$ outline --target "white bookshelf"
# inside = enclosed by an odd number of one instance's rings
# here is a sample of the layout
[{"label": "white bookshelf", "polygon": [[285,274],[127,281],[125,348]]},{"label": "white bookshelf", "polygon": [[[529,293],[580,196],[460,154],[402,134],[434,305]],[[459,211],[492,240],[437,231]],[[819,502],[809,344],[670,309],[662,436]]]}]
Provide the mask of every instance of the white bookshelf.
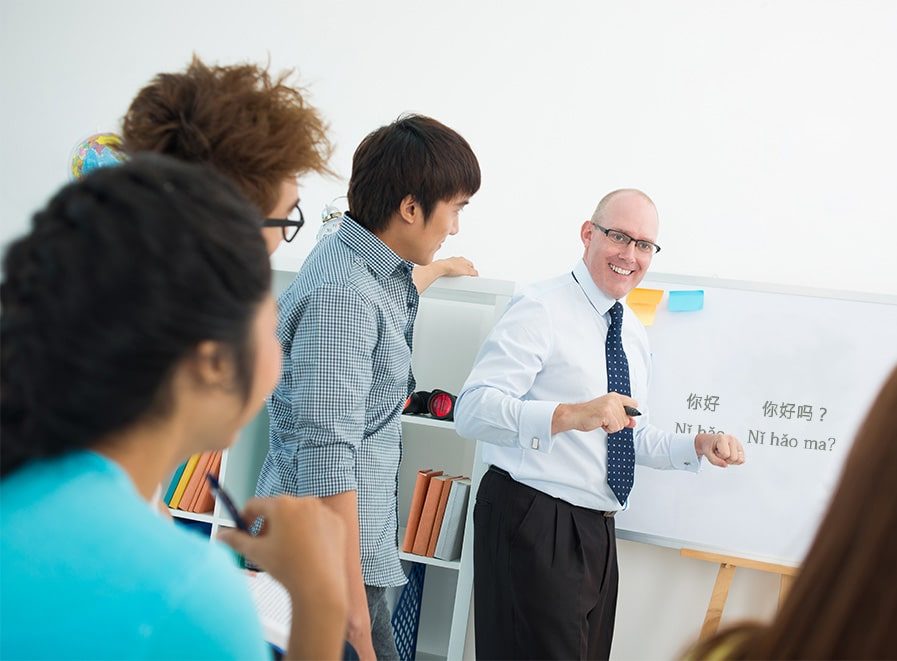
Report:
[{"label": "white bookshelf", "polygon": [[195,513],[169,508],[169,511],[174,518],[195,521],[212,524],[214,519],[213,515],[208,513]]},{"label": "white bookshelf", "polygon": [[[457,436],[454,423],[425,417],[404,415],[403,420],[403,454],[399,478],[399,526],[406,524],[417,471],[422,468],[440,469],[451,475],[465,475],[471,477],[471,488],[460,560],[450,562],[404,553],[399,554],[403,561],[427,564],[416,653],[419,659],[448,659],[452,661],[465,658],[465,648],[472,649],[473,515],[476,491],[485,468],[481,461],[478,443]],[[484,339],[504,311],[514,291],[514,282],[463,277],[438,279],[422,296],[414,333],[413,369],[419,390],[442,389],[456,396],[468,375]],[[399,540],[403,539],[405,531],[400,531]]]},{"label": "white bookshelf", "polygon": [[[410,553],[399,552],[400,559],[404,561],[421,563],[427,565],[439,567],[456,571],[460,570],[461,564],[460,560],[451,561],[447,561],[432,557],[422,556]],[[440,429],[454,430],[454,422],[450,421],[440,420],[420,415],[403,415],[403,425],[417,425],[433,427]],[[398,536],[398,540],[403,540],[405,535],[406,528],[401,526],[401,520]]]},{"label": "white bookshelf", "polygon": [[403,424],[410,425],[417,425],[428,426],[443,429],[455,430],[455,426],[453,421],[441,420],[426,416],[427,415],[403,415]]}]

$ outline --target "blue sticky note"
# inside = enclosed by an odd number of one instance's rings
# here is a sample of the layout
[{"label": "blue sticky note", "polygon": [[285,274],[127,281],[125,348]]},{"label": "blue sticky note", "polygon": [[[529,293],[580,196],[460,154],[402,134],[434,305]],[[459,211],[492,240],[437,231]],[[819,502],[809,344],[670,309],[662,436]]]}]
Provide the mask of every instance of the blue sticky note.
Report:
[{"label": "blue sticky note", "polygon": [[677,312],[698,311],[703,308],[704,300],[704,290],[689,290],[687,291],[670,291],[668,301],[669,310]]}]

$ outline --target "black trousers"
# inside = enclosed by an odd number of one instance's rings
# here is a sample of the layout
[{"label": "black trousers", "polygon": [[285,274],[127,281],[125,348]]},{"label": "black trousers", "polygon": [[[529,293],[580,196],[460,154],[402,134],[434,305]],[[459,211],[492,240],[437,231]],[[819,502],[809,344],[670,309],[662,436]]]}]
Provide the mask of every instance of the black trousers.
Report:
[{"label": "black trousers", "polygon": [[608,659],[612,640],[618,585],[614,519],[601,512],[575,506],[514,481],[507,473],[493,467],[483,477],[477,495],[474,513],[474,583],[476,654],[478,659]]}]

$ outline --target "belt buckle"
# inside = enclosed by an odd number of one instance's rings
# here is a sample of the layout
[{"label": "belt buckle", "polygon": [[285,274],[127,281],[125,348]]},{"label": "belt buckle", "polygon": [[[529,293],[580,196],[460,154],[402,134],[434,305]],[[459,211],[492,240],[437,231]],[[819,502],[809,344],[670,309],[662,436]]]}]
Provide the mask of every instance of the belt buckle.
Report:
[{"label": "belt buckle", "polygon": [[604,511],[603,514],[605,518],[612,518],[616,515],[616,511]]}]

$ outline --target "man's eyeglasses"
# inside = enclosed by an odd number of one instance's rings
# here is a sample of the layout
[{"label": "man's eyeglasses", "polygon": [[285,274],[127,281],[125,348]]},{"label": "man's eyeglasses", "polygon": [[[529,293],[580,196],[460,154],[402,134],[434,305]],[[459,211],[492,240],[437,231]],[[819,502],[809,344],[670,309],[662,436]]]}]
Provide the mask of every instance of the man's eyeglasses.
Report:
[{"label": "man's eyeglasses", "polygon": [[627,246],[634,241],[636,249],[642,254],[651,255],[660,252],[660,246],[649,241],[635,239],[624,233],[617,230],[609,229],[603,227],[595,223],[591,224],[605,234],[609,238],[611,242],[620,246]]},{"label": "man's eyeglasses", "polygon": [[264,220],[263,227],[281,227],[284,241],[291,242],[296,236],[305,223],[304,216],[298,203],[297,203],[290,212],[287,218],[283,219],[276,219],[268,218]]}]

